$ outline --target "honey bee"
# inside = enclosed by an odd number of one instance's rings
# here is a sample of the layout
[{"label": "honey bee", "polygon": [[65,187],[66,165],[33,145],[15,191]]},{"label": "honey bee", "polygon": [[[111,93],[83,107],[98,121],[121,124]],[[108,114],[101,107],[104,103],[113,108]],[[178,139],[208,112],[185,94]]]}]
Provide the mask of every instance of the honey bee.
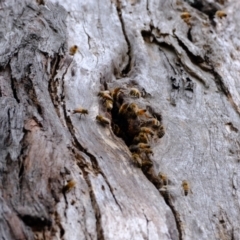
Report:
[{"label": "honey bee", "polygon": [[131,88],[130,91],[130,95],[137,98],[140,98],[141,94],[139,90],[136,88]]},{"label": "honey bee", "polygon": [[111,111],[113,107],[113,101],[111,100],[106,100],[105,103],[105,105],[108,111]]},{"label": "honey bee", "polygon": [[215,13],[217,17],[221,18],[226,17],[227,17],[227,15],[225,11],[221,10],[220,10]]},{"label": "honey bee", "polygon": [[160,127],[160,122],[155,118],[151,118],[153,119],[150,119],[141,124],[141,126],[150,126],[154,128],[155,128],[155,129]]},{"label": "honey bee", "polygon": [[138,111],[137,109],[136,115],[139,116],[146,115],[144,116],[149,117],[146,113],[147,110],[145,109],[139,109]]},{"label": "honey bee", "polygon": [[76,186],[76,182],[73,180],[72,180],[68,181],[68,182],[62,189],[63,193],[66,193],[70,191]]},{"label": "honey bee", "polygon": [[145,143],[141,143],[137,144],[138,148],[145,149],[146,149],[150,148],[150,145]]},{"label": "honey bee", "polygon": [[150,134],[152,137],[154,134],[154,133],[150,128],[146,127],[141,127],[140,130],[140,132],[147,133],[145,134]]},{"label": "honey bee", "polygon": [[190,22],[191,14],[188,12],[184,12],[182,14],[181,12],[181,17],[188,25]]},{"label": "honey bee", "polygon": [[184,193],[185,196],[187,196],[189,192],[192,192],[190,188],[190,187],[189,183],[185,180],[182,181],[182,186]]},{"label": "honey bee", "polygon": [[140,153],[141,151],[139,147],[137,146],[139,145],[131,145],[130,147],[129,145],[129,150],[132,152],[136,153]]},{"label": "honey bee", "polygon": [[138,107],[137,104],[133,103],[129,104],[129,105],[127,109],[130,113],[131,111],[136,113],[138,111]]},{"label": "honey bee", "polygon": [[184,19],[191,18],[191,14],[188,12],[182,12],[181,14],[181,18]]},{"label": "honey bee", "polygon": [[78,46],[76,45],[72,46],[69,50],[69,54],[71,55],[74,55],[77,51],[78,50]]},{"label": "honey bee", "polygon": [[97,115],[96,118],[97,121],[103,125],[109,125],[110,124],[110,120],[109,119],[104,117],[100,115]]},{"label": "honey bee", "polygon": [[76,108],[78,109],[74,109],[72,112],[73,114],[78,113],[80,113],[80,119],[82,115],[84,115],[88,114],[88,110],[83,108]]},{"label": "honey bee", "polygon": [[158,133],[157,131],[157,135],[160,139],[161,138],[165,135],[165,129],[162,124],[159,128]]},{"label": "honey bee", "polygon": [[159,174],[158,175],[161,181],[162,185],[166,185],[164,186],[168,185],[168,178],[166,174],[159,172]]},{"label": "honey bee", "polygon": [[145,133],[141,132],[140,132],[138,136],[134,137],[133,142],[133,143],[137,143],[136,144],[141,142],[144,143],[148,143],[148,139]]},{"label": "honey bee", "polygon": [[123,103],[119,109],[119,114],[121,115],[125,115],[127,111],[129,103]]},{"label": "honey bee", "polygon": [[147,148],[143,150],[146,155],[148,156],[148,154],[154,155],[153,154],[153,153],[152,149],[148,148]]},{"label": "honey bee", "polygon": [[111,90],[111,95],[113,99],[119,101],[123,101],[123,92],[121,87],[117,87],[119,88],[115,88],[112,92]]},{"label": "honey bee", "polygon": [[142,160],[140,156],[138,156],[140,155],[136,153],[132,153],[132,158],[136,164],[140,167],[142,167]]},{"label": "honey bee", "polygon": [[152,161],[148,160],[143,160],[142,162],[142,166],[140,167],[147,167],[148,166],[149,167],[153,165]]},{"label": "honey bee", "polygon": [[100,91],[98,94],[98,96],[105,100],[109,100],[113,101],[113,99],[110,94],[110,91]]}]

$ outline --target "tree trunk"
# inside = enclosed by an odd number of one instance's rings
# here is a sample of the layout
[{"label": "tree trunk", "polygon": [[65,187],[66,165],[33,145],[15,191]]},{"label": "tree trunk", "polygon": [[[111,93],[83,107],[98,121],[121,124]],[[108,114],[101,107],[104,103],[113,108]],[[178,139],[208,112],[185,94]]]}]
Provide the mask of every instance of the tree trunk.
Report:
[{"label": "tree trunk", "polygon": [[240,103],[238,76],[240,71],[238,25],[240,3],[236,0],[213,3],[209,1],[191,0],[103,0],[99,1],[59,0],[31,1],[1,0],[0,5],[1,26],[0,63],[0,187],[1,239],[64,239],[68,240],[91,239],[157,239],[204,240],[214,239],[235,240],[240,239],[240,227],[239,155]]}]

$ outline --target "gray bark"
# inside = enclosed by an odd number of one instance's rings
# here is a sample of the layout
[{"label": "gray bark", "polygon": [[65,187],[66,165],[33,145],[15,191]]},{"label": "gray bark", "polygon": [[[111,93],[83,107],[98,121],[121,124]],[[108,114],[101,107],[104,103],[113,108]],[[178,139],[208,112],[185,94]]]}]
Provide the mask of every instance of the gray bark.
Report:
[{"label": "gray bark", "polygon": [[[238,77],[240,68],[238,52],[240,48],[238,36],[240,2],[236,1],[210,1],[154,0],[107,0],[95,1],[61,0],[30,1],[2,0],[0,4],[0,145],[0,239],[154,239],[206,240],[213,239],[235,240],[240,239],[239,175],[239,156],[240,102]],[[148,136],[148,140],[154,155],[147,159],[154,165],[139,167],[133,160],[129,148],[132,143],[130,135],[150,117],[156,118],[165,129],[165,136],[158,136],[154,129],[154,137]],[[122,86],[124,102],[137,104],[141,109],[147,109],[147,116],[139,116],[128,122],[129,126],[121,129],[125,139],[116,136],[114,127],[120,117],[117,106],[111,111],[107,111],[98,93],[102,90],[111,90]],[[99,113],[110,120],[111,125],[103,126],[95,120]],[[72,110],[81,107],[88,109],[89,114],[82,116],[72,114]],[[130,97],[129,92],[131,87],[139,88],[141,98]],[[216,10],[224,10],[227,16],[220,18],[215,15]],[[182,180],[189,182],[190,190],[183,192]],[[70,55],[69,50],[74,44],[79,47],[75,55]],[[65,191],[69,180],[75,181],[76,186]],[[181,17],[182,12],[191,12],[191,18],[187,20]],[[167,176],[166,184],[159,176],[159,171]]]}]

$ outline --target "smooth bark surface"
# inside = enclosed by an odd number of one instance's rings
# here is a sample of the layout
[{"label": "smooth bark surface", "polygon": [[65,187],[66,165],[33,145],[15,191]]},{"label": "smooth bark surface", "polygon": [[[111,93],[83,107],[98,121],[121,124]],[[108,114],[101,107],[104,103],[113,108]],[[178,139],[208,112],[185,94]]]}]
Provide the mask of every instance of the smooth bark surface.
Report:
[{"label": "smooth bark surface", "polygon": [[[236,1],[212,1],[152,0],[90,0],[86,1],[74,0],[25,1],[8,0],[0,2],[0,187],[0,239],[64,239],[68,240],[91,239],[168,239],[193,240],[225,239],[234,240],[240,239],[239,176],[240,150],[239,133],[240,125],[239,64],[239,15],[240,3]],[[159,125],[152,133],[146,135],[153,155],[146,154],[146,161],[141,168],[134,162],[129,148],[133,149],[135,133],[149,120],[155,118]],[[109,112],[105,106],[107,102],[98,96],[99,91],[111,90],[122,87],[122,96],[113,100],[113,109]],[[127,113],[123,117],[119,112],[122,102],[138,104],[137,118]],[[104,126],[95,120],[100,113],[112,123]],[[73,110],[81,106],[89,111],[86,115],[73,114]],[[138,98],[131,95],[131,88],[137,88],[142,96]],[[228,15],[220,18],[215,12],[222,9]],[[71,56],[69,49],[74,45],[78,46],[77,52]],[[182,183],[186,179],[190,189],[183,189]],[[192,14],[188,19],[183,16],[183,12]],[[166,176],[166,181],[159,176],[159,172]],[[116,126],[121,126],[119,136]],[[165,134],[160,131],[164,126]]]}]

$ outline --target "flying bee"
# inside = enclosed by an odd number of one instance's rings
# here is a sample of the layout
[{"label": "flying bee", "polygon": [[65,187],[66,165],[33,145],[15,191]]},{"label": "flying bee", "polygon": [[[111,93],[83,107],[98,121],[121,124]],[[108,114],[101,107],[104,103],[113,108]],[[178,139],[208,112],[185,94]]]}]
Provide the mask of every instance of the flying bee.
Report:
[{"label": "flying bee", "polygon": [[123,103],[119,109],[119,114],[121,115],[125,115],[127,111],[129,103]]},{"label": "flying bee", "polygon": [[110,91],[100,91],[98,94],[98,96],[102,98],[104,100],[109,100],[113,101],[113,99],[110,95]]},{"label": "flying bee", "polygon": [[71,181],[67,181],[69,182],[62,188],[62,192],[65,193],[69,192],[70,191],[76,186],[76,182],[73,180],[69,180]]},{"label": "flying bee", "polygon": [[166,185],[164,186],[168,185],[168,178],[166,174],[159,172],[159,174],[158,175],[161,181],[162,185]]},{"label": "flying bee", "polygon": [[148,134],[152,136],[154,135],[154,133],[150,128],[146,127],[141,127],[140,129],[140,133],[141,132]]},{"label": "flying bee", "polygon": [[139,98],[141,97],[141,95],[140,91],[136,88],[131,88],[130,91],[130,95],[134,97]]},{"label": "flying bee", "polygon": [[113,101],[111,100],[106,100],[104,104],[108,111],[111,111],[113,107]]},{"label": "flying bee", "polygon": [[226,17],[227,17],[227,15],[225,11],[221,10],[220,10],[215,13],[217,17],[221,18]]},{"label": "flying bee", "polygon": [[145,133],[141,132],[140,132],[138,136],[134,137],[133,142],[134,143],[136,144],[141,142],[144,143],[148,143],[148,139]]},{"label": "flying bee", "polygon": [[110,120],[107,118],[100,115],[98,115],[97,114],[96,119],[100,124],[105,125],[109,125],[110,124]]},{"label": "flying bee", "polygon": [[88,114],[88,110],[83,108],[76,108],[78,109],[74,109],[72,112],[73,114],[80,113],[80,119],[82,115],[84,115]]},{"label": "flying bee", "polygon": [[132,158],[136,164],[140,167],[142,167],[142,160],[140,156],[138,156],[140,155],[136,153],[132,153]]},{"label": "flying bee", "polygon": [[192,192],[190,188],[190,187],[189,183],[185,180],[183,180],[182,183],[182,185],[181,185],[183,189],[185,197],[186,196],[187,196],[189,192]]},{"label": "flying bee", "polygon": [[69,50],[69,54],[71,55],[74,55],[77,51],[78,50],[78,46],[76,45],[72,46]]}]

